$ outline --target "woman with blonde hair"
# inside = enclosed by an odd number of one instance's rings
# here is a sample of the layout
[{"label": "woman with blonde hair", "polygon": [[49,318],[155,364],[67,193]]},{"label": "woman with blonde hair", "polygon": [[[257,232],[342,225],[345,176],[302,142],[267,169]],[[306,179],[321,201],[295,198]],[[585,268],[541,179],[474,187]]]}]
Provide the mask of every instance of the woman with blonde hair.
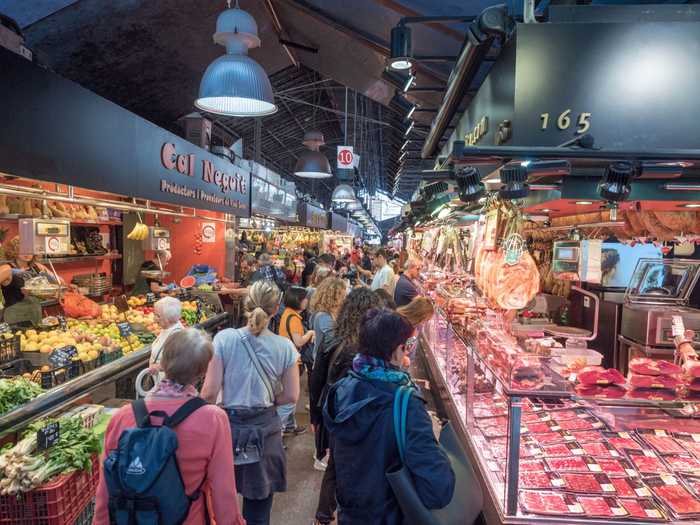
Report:
[{"label": "woman with blonde hair", "polygon": [[314,352],[314,359],[318,352],[319,348],[330,341],[333,336],[333,330],[336,318],[341,306],[347,295],[347,283],[342,279],[335,277],[328,277],[322,281],[310,301],[310,309],[312,313],[312,327],[315,333]]},{"label": "woman with blonde hair", "polygon": [[282,424],[276,410],[278,406],[297,402],[299,394],[299,371],[296,365],[298,356],[293,343],[288,339],[272,333],[268,328],[269,321],[279,310],[281,291],[272,281],[262,280],[251,284],[244,305],[248,325],[239,329],[227,329],[218,333],[214,339],[214,356],[209,366],[201,396],[213,403],[221,391],[223,408],[227,411],[231,427],[236,467],[235,473],[237,490],[243,497],[243,515],[249,525],[269,525],[274,492],[286,492],[286,458],[282,441]]},{"label": "woman with blonde hair", "polygon": [[432,301],[426,297],[418,296],[413,299],[407,304],[396,309],[397,313],[405,317],[415,328],[424,322],[432,318],[434,314],[434,307]]}]

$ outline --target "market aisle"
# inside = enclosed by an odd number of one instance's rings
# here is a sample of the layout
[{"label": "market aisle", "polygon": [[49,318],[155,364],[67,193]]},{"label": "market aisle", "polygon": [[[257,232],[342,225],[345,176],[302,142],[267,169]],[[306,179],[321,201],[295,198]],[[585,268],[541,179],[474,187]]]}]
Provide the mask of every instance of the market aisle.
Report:
[{"label": "market aisle", "polygon": [[[275,495],[271,523],[274,525],[311,524],[314,517],[323,473],[313,469],[314,437],[310,429],[304,434],[294,437],[285,438],[285,443],[288,447],[287,453],[288,463],[288,492]],[[305,382],[302,386],[302,393],[297,414],[298,425],[309,425],[309,416],[304,406],[308,401],[308,394]]]}]

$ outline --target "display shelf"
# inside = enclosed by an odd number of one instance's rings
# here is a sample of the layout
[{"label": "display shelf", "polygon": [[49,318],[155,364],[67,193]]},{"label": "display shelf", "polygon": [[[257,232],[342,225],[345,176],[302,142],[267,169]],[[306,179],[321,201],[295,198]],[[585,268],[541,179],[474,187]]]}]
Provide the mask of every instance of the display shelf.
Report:
[{"label": "display shelf", "polygon": [[[102,225],[113,226],[119,226],[123,225],[123,222],[118,220],[97,221],[85,220],[73,220],[68,218],[71,225],[76,226],[98,226]],[[9,215],[0,215],[0,221],[16,221],[20,219],[27,218],[29,219],[34,218],[38,218],[33,216],[16,214],[11,214]],[[53,218],[66,219],[65,217],[55,217]]]},{"label": "display shelf", "polygon": [[106,254],[104,255],[81,255],[61,257],[46,257],[38,259],[38,262],[46,264],[50,261],[54,264],[63,264],[87,261],[93,261],[116,260],[122,259],[122,254]]},{"label": "display shelf", "polygon": [[[106,384],[111,383],[136,372],[147,366],[151,349],[148,345],[141,349],[130,353],[112,362],[99,367],[51,389],[12,411],[0,415],[0,440],[7,435],[20,430],[35,420],[61,411],[82,398]],[[196,326],[211,333],[230,322],[230,315],[226,312],[215,315]]]}]

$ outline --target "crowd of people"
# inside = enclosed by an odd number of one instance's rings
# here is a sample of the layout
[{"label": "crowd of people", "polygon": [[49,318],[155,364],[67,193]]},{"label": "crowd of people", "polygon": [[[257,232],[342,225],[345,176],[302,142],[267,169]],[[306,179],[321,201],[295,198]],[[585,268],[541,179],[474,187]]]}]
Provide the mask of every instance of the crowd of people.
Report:
[{"label": "crowd of people", "polygon": [[[296,422],[296,407],[306,401],[315,442],[314,468],[324,471],[313,524],[403,524],[403,514],[385,474],[402,466],[410,471],[417,493],[425,507],[438,510],[453,499],[454,475],[448,459],[436,441],[432,420],[408,369],[415,350],[417,328],[434,314],[431,300],[421,296],[415,283],[420,263],[382,248],[372,251],[358,247],[338,258],[330,254],[304,253],[304,270],[292,276],[274,264],[269,254],[243,258],[241,266],[246,294],[244,304],[245,318],[240,328],[223,329],[213,339],[197,329],[183,327],[179,322],[179,308],[170,298],[160,300],[155,306],[163,331],[153,346],[150,365],[159,379],[144,401],[149,414],[166,426],[174,419],[178,445],[175,454],[189,505],[184,524],[269,525],[274,494],[287,491],[285,436],[295,436],[310,430]],[[110,451],[119,450],[129,429],[143,425],[135,407],[125,405],[112,417],[105,435],[106,462],[111,460]],[[124,498],[105,478],[106,465],[101,472],[94,523],[119,523],[119,510]],[[392,416],[395,392],[404,386],[414,389],[407,406],[406,449],[401,457],[394,436]],[[183,420],[177,415],[192,399],[206,400]],[[302,377],[307,379],[309,397],[300,402]],[[129,506],[129,512],[139,513],[138,504]]]}]

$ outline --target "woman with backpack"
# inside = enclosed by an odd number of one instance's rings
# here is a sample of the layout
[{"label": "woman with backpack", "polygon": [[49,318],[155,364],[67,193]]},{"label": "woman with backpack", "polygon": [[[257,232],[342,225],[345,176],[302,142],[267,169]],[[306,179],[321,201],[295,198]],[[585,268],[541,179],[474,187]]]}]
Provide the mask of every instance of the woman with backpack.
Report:
[{"label": "woman with backpack", "polygon": [[[338,525],[360,525],[375,523],[380,515],[382,525],[399,525],[404,523],[404,517],[386,476],[387,472],[400,468],[402,464],[393,427],[393,408],[396,391],[403,386],[412,386],[410,375],[400,369],[404,353],[404,344],[414,332],[413,326],[401,315],[386,309],[373,309],[365,314],[360,329],[358,351],[352,362],[352,370],[347,376],[330,386],[324,408],[324,422],[331,434],[333,457],[336,475],[336,494],[338,506]],[[432,422],[419,393],[415,392],[408,398],[406,421],[406,437],[403,464],[409,471],[419,498],[428,509],[439,509],[450,503],[454,491],[455,477],[449,459],[439,446],[433,432]]]},{"label": "woman with backpack", "polygon": [[[298,286],[292,286],[284,293],[284,304],[285,308],[280,319],[279,330],[279,335],[292,341],[300,355],[300,369],[308,365],[311,354],[314,335],[313,330],[305,330],[303,322],[302,314],[306,309],[308,303],[306,289]],[[306,427],[297,425],[295,416],[296,408],[296,403],[280,406],[277,410],[283,425],[283,435],[298,435],[306,432]]]},{"label": "woman with backpack", "polygon": [[278,406],[297,402],[300,388],[296,349],[290,340],[273,333],[268,329],[269,321],[279,310],[281,291],[272,281],[262,280],[250,285],[244,306],[248,320],[247,326],[239,329],[227,329],[218,333],[214,339],[214,356],[209,366],[201,396],[213,403],[222,392],[222,405],[228,414],[233,440],[236,486],[243,499],[243,515],[249,525],[269,525],[274,492],[286,492],[286,456],[283,448],[281,421],[277,413]]},{"label": "woman with backpack", "polygon": [[[174,332],[163,345],[161,368],[165,376],[147,396],[144,405],[152,425],[156,425],[159,430],[144,428],[143,432],[166,430],[160,426],[164,419],[153,412],[160,412],[172,417],[188,403],[197,407],[183,420],[172,427],[177,437],[175,454],[182,485],[177,487],[178,477],[161,480],[163,473],[153,486],[161,484],[164,490],[151,494],[163,502],[162,508],[171,513],[179,505],[184,507],[186,518],[182,525],[205,525],[208,516],[216,520],[217,525],[243,525],[237,500],[230,426],[225,412],[214,405],[208,405],[200,399],[194,386],[204,375],[213,354],[212,342],[208,335],[194,327]],[[153,453],[128,459],[132,450],[122,450],[121,434],[141,431],[136,421],[137,401],[133,406],[127,405],[116,412],[107,426],[104,442],[105,456],[98,486],[93,524],[98,525],[127,525],[131,523],[158,522],[152,516],[129,521],[128,501],[123,506],[115,489],[115,472],[119,472],[118,465],[113,469],[108,468],[116,452],[127,461],[123,468],[127,474],[143,474],[158,470],[159,465],[150,464],[159,454]],[[162,523],[181,522],[169,514],[160,518]],[[196,496],[187,512],[188,496]],[[179,487],[181,499],[175,496]]]},{"label": "woman with backpack", "polygon": [[323,451],[330,450],[328,463],[323,477],[316,514],[316,524],[327,524],[332,522],[336,508],[335,485],[335,473],[331,443],[323,422],[322,410],[328,388],[331,384],[344,376],[350,368],[357,347],[360,324],[365,313],[371,309],[380,307],[382,303],[379,296],[367,288],[357,288],[352,290],[343,303],[339,312],[332,339],[320,348],[315,363],[310,384],[311,414],[311,421],[315,428],[317,448]]}]

